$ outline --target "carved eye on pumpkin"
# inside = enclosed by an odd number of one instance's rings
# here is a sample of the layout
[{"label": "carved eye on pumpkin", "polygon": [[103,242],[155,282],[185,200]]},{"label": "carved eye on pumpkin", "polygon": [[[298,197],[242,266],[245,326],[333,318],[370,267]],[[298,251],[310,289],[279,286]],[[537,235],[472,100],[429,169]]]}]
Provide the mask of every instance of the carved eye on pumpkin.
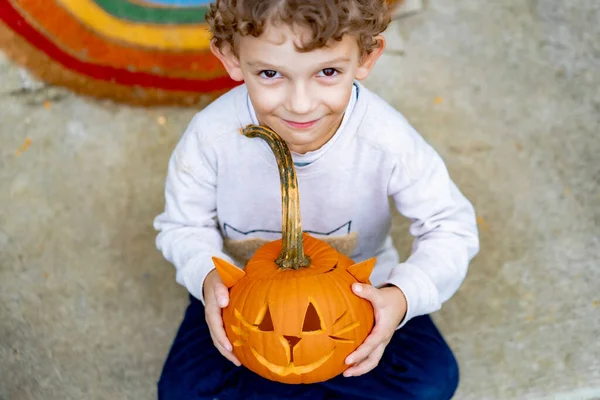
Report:
[{"label": "carved eye on pumpkin", "polygon": [[[310,301],[303,320],[302,333],[322,333],[325,329],[322,323],[322,319],[313,303]],[[259,331],[266,332],[274,332],[274,325],[269,306],[265,304],[265,308],[257,315],[257,323],[253,324]]]},{"label": "carved eye on pumpkin", "polygon": [[261,322],[257,325],[259,331],[266,332],[270,332],[274,331],[274,327],[271,315],[270,309],[267,304],[266,309],[264,315]]},{"label": "carved eye on pumpkin", "polygon": [[309,302],[304,318],[302,330],[303,333],[320,332],[324,330],[321,317],[312,302]]},{"label": "carved eye on pumpkin", "polygon": [[[303,334],[319,334],[323,333],[327,330],[323,324],[323,318],[311,299],[307,308],[304,319],[302,331]],[[339,336],[356,329],[361,323],[357,321],[348,323],[346,325],[342,325],[346,319],[347,311],[344,311],[335,321],[332,326],[333,333],[327,336],[338,343],[354,343],[354,340],[345,339]]]}]

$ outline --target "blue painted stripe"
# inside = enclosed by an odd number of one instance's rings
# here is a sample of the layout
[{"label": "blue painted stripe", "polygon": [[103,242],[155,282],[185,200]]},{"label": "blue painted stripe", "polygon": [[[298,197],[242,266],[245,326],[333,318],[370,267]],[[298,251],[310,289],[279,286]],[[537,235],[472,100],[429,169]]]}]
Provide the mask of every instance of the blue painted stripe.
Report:
[{"label": "blue painted stripe", "polygon": [[163,6],[182,7],[190,7],[203,6],[207,5],[212,2],[209,0],[144,0],[144,2]]}]

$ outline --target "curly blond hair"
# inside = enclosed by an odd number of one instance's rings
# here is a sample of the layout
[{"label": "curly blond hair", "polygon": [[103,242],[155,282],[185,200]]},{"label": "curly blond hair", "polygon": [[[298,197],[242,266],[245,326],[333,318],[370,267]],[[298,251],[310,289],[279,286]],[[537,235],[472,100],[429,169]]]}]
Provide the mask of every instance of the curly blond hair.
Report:
[{"label": "curly blond hair", "polygon": [[349,34],[355,36],[362,54],[369,54],[380,45],[375,37],[386,29],[391,19],[386,0],[218,0],[210,5],[210,9],[206,16],[215,45],[221,50],[228,47],[237,54],[235,42],[236,35],[258,37],[265,31],[267,23],[284,23],[290,26],[298,26],[307,27],[312,33],[311,39],[298,47],[298,51],[305,52],[326,46],[331,40],[340,41],[344,35]]}]

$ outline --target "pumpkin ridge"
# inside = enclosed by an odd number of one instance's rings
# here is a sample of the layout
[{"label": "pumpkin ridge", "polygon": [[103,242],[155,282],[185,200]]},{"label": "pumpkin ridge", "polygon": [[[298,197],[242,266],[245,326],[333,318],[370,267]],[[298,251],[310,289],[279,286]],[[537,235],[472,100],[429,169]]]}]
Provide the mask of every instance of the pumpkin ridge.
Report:
[{"label": "pumpkin ridge", "polygon": [[[354,302],[348,296],[346,292],[341,285],[341,283],[336,279],[332,279],[334,278],[329,275],[328,276],[338,290],[338,293],[341,293],[342,297],[344,298],[345,304],[353,304]],[[355,321],[359,320],[359,319],[354,311],[355,311],[355,307],[349,307],[348,311],[350,311],[350,315],[351,319]],[[349,293],[352,293],[352,296],[356,296],[350,289]],[[353,336],[355,339],[357,336],[355,333]]]},{"label": "pumpkin ridge", "polygon": [[[343,304],[351,304],[348,298],[345,294],[338,282],[338,278],[337,280],[334,274],[325,276],[337,290],[335,294],[337,298],[336,303],[340,297]],[[350,309],[346,309],[342,315],[337,319],[334,322],[330,328],[330,331],[333,331],[335,326],[343,316],[348,315],[353,321],[356,317]]]}]

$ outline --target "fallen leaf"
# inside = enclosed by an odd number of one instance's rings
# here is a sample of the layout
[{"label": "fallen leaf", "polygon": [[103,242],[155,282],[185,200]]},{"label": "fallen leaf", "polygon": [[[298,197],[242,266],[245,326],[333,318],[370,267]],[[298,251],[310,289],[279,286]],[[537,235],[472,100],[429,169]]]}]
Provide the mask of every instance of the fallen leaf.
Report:
[{"label": "fallen leaf", "polygon": [[32,142],[33,141],[29,138],[26,138],[23,144],[20,146],[18,150],[16,150],[16,155],[19,156],[29,148]]},{"label": "fallen leaf", "polygon": [[600,306],[600,301],[593,301],[592,304],[595,308],[596,307]]},{"label": "fallen leaf", "polygon": [[516,142],[515,145],[515,147],[517,151],[521,151],[523,150],[523,146],[520,142]]},{"label": "fallen leaf", "polygon": [[438,96],[434,98],[434,102],[435,104],[439,104],[443,103],[444,99],[440,96]]},{"label": "fallen leaf", "polygon": [[48,279],[49,278],[49,274],[47,272],[43,272],[43,275],[44,279]]},{"label": "fallen leaf", "polygon": [[159,116],[157,119],[157,123],[162,126],[166,124],[166,118],[163,116]]},{"label": "fallen leaf", "polygon": [[487,222],[483,217],[479,216],[478,215],[476,219],[478,224],[481,228],[481,229],[485,231],[486,230],[489,228],[489,224]]},{"label": "fallen leaf", "polygon": [[45,101],[44,104],[44,108],[46,109],[50,109],[51,105],[51,102],[49,101]]}]

